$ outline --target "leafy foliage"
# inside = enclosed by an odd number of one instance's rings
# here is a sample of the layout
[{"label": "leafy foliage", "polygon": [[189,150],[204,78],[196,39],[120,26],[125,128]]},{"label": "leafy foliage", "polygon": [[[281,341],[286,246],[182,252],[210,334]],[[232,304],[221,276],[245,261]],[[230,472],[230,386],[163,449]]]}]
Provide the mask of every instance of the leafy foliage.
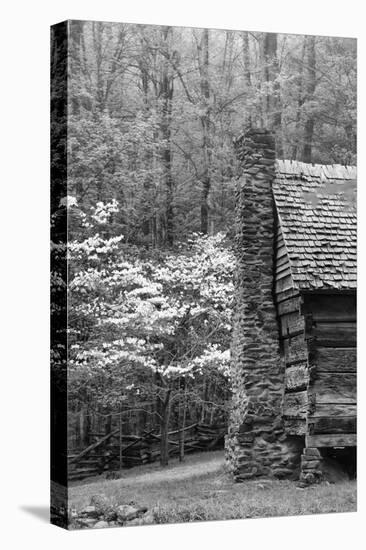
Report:
[{"label": "leafy foliage", "polygon": [[[82,220],[82,228],[77,239],[70,240],[68,247],[70,272],[69,277],[69,379],[70,397],[82,399],[86,390],[95,403],[114,410],[132,398],[137,402],[153,401],[155,393],[178,387],[175,383],[185,378],[195,380],[197,394],[200,390],[198,381],[208,375],[219,378],[223,386],[228,378],[229,350],[233,288],[234,257],[222,234],[212,237],[195,234],[186,242],[179,244],[174,252],[162,251],[158,253],[124,244],[122,236],[103,238],[98,231],[118,209],[115,201],[105,204],[100,202],[86,214],[77,208],[76,201],[69,198],[68,202],[71,218]],[[158,390],[156,379],[157,374],[160,382]]]},{"label": "leafy foliage", "polygon": [[[114,218],[128,243],[156,245],[160,246],[170,242],[169,218],[173,215],[173,237],[178,240],[201,228],[202,205],[208,208],[208,233],[231,231],[233,221],[234,181],[237,168],[231,141],[248,123],[273,126],[282,158],[304,160],[306,145],[311,148],[311,162],[355,164],[356,146],[356,41],[349,38],[314,37],[314,57],[310,58],[311,37],[244,32],[193,29],[78,21],[71,24],[69,151],[69,189],[83,207],[89,208],[99,201],[109,202],[114,197],[119,203],[119,214]],[[273,50],[265,50],[267,36],[274,36]],[[205,185],[209,194],[203,196]]]}]

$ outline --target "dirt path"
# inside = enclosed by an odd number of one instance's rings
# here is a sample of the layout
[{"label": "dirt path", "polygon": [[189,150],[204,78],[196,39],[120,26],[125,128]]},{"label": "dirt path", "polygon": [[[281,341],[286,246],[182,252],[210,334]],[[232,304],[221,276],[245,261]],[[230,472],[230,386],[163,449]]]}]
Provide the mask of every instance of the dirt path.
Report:
[{"label": "dirt path", "polygon": [[176,459],[172,460],[168,466],[164,468],[156,464],[134,468],[129,470],[124,470],[121,478],[115,479],[108,479],[99,476],[70,484],[70,496],[82,495],[87,494],[90,490],[103,492],[107,487],[111,490],[115,491],[123,488],[123,487],[147,485],[149,486],[161,483],[191,479],[220,471],[225,464],[224,451],[216,451],[214,452],[199,453],[194,455],[188,455],[183,463]]},{"label": "dirt path", "polygon": [[206,452],[207,460],[205,461],[192,460],[188,462],[172,464],[166,468],[144,473],[142,472],[134,476],[133,479],[127,478],[123,478],[118,481],[126,483],[127,484],[132,483],[156,483],[164,481],[169,482],[167,481],[181,480],[216,472],[222,468],[224,464],[224,452],[217,452],[212,455]]}]

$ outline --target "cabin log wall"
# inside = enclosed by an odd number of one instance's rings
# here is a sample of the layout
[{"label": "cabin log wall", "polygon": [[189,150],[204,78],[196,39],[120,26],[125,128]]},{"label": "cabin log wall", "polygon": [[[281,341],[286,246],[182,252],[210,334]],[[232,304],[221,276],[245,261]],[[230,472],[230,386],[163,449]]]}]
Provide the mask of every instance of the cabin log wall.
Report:
[{"label": "cabin log wall", "polygon": [[[310,376],[308,392],[309,400],[309,409],[307,423],[306,448],[315,448],[319,450],[330,447],[356,447],[357,432],[356,411],[356,293],[338,293],[336,294],[305,294],[302,310],[308,321],[306,325],[306,339],[308,343]],[[312,481],[316,478],[321,476],[321,456],[311,469],[309,460],[304,453],[302,464],[308,465],[307,469],[303,467],[301,477],[306,481]]]},{"label": "cabin log wall", "polygon": [[305,436],[308,408],[308,395],[307,391],[309,380],[308,353],[307,343],[305,337],[305,319],[301,311],[301,296],[294,286],[290,264],[279,221],[277,220],[278,228],[275,249],[275,295],[279,326],[280,343],[285,365],[285,378],[283,408],[283,419],[286,433],[291,436]]}]

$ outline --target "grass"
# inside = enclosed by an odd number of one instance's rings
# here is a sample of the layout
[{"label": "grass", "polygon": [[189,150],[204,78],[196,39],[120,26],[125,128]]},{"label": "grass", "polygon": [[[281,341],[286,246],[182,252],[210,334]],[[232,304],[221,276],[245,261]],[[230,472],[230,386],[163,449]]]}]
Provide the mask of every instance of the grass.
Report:
[{"label": "grass", "polygon": [[70,505],[78,509],[88,504],[92,495],[103,494],[108,497],[111,504],[132,502],[152,509],[156,523],[172,523],[205,520],[215,520],[327,513],[356,511],[356,481],[344,481],[334,484],[320,484],[301,490],[294,481],[260,480],[235,483],[226,469],[222,452],[211,452],[198,455],[188,456],[183,464],[175,461],[168,467],[163,469],[157,465],[135,468],[126,472],[121,479],[114,480],[98,479],[70,487]]}]

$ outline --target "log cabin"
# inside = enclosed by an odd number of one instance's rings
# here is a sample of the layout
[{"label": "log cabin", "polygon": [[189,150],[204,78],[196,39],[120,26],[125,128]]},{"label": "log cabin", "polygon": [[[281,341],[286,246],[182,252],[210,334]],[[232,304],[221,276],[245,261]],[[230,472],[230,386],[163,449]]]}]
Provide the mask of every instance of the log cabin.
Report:
[{"label": "log cabin", "polygon": [[259,476],[300,479],[303,483],[313,483],[323,478],[325,461],[328,455],[344,460],[355,457],[356,439],[356,290],[357,286],[356,213],[356,168],[352,166],[307,164],[298,161],[276,160],[274,136],[267,131],[251,129],[234,142],[240,165],[240,174],[237,189],[235,250],[237,259],[236,301],[232,350],[233,403],[226,444],[227,455],[237,481]]}]

